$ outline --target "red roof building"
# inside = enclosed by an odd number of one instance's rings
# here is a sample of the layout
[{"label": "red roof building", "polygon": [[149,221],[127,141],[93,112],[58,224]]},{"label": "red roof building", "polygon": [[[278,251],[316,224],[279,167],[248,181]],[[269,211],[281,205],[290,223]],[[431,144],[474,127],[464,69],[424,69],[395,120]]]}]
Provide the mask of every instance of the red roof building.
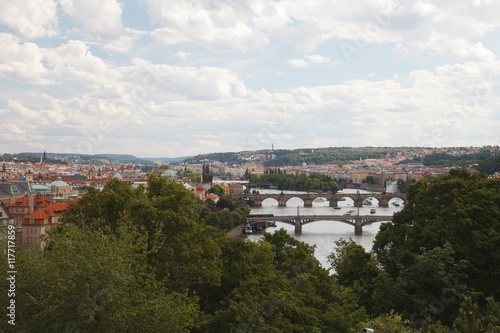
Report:
[{"label": "red roof building", "polygon": [[56,203],[52,202],[45,207],[40,209],[25,217],[22,225],[21,244],[21,248],[24,250],[33,247],[42,250],[45,244],[41,236],[46,233],[46,229],[58,224],[59,224],[59,219],[67,209],[68,203]]}]

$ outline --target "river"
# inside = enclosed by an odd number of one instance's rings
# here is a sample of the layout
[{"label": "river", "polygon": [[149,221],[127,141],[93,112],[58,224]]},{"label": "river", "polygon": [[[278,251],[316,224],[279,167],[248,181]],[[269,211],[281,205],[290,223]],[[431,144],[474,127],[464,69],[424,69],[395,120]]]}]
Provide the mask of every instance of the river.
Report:
[{"label": "river", "polygon": [[[381,223],[376,223],[369,225],[363,226],[363,234],[360,236],[354,236],[354,227],[340,222],[330,221],[318,221],[318,222],[307,224],[302,227],[302,233],[299,235],[295,235],[294,226],[288,224],[277,222],[277,227],[266,228],[266,231],[271,233],[283,227],[291,235],[299,240],[316,246],[315,255],[323,267],[328,269],[330,266],[326,257],[335,251],[335,241],[350,238],[358,244],[363,246],[367,251],[371,250],[376,235],[379,229]],[[297,198],[292,198],[287,203],[287,207],[278,207],[277,201],[273,199],[268,199],[264,200],[261,207],[251,209],[251,214],[296,215],[298,209],[301,216],[310,215],[342,215],[351,210],[358,210],[353,205],[353,201],[348,198],[344,201],[339,201],[338,205],[342,209],[335,209],[329,206],[329,201],[317,202],[313,202],[313,207],[304,207],[301,199]],[[391,215],[395,212],[399,211],[403,208],[402,201],[396,199],[392,199],[401,205],[395,206],[391,204],[387,207],[379,207],[377,199],[372,199],[372,205],[365,205],[359,208],[359,215],[370,215],[370,209],[375,207],[376,211],[375,215]],[[255,232],[247,237],[252,240],[257,240],[263,237],[262,233]],[[262,189],[256,189],[261,193],[279,193],[282,191]],[[359,190],[349,189],[337,192],[348,194],[356,193]],[[287,191],[283,193],[303,193],[305,192]],[[360,190],[360,193],[371,193],[366,191]]]}]

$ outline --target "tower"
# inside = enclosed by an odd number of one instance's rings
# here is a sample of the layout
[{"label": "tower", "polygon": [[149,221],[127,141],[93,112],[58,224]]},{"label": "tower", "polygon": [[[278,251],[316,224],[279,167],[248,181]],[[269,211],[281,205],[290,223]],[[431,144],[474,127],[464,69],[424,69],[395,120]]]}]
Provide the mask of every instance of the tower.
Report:
[{"label": "tower", "polygon": [[202,184],[210,184],[210,186],[212,186],[213,176],[209,168],[208,164],[204,164],[203,166],[202,177]]},{"label": "tower", "polygon": [[47,156],[45,150],[44,151],[42,159],[42,163],[46,163],[47,161]]},{"label": "tower", "polygon": [[34,174],[33,166],[31,162],[28,162],[25,167],[25,177],[26,181],[32,182],[33,180],[33,172]]}]

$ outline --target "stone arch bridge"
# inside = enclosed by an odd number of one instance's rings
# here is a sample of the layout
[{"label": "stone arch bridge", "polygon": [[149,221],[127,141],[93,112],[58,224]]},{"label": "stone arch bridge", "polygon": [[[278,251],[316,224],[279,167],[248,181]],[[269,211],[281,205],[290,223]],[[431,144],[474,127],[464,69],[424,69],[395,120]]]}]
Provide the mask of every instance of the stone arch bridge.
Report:
[{"label": "stone arch bridge", "polygon": [[393,216],[367,215],[309,215],[299,216],[301,215],[293,216],[294,215],[286,216],[276,216],[273,214],[259,214],[255,215],[247,215],[247,223],[251,225],[264,224],[270,221],[286,223],[295,226],[295,232],[300,234],[303,225],[320,221],[327,221],[338,222],[348,224],[354,227],[355,235],[361,235],[363,226],[372,224],[378,222],[391,221]]},{"label": "stone arch bridge", "polygon": [[281,194],[248,194],[232,195],[230,196],[232,200],[244,200],[252,207],[261,207],[262,203],[265,199],[272,198],[278,201],[278,207],[285,207],[289,199],[296,198],[300,198],[304,203],[304,207],[311,207],[314,200],[321,198],[326,199],[331,207],[337,207],[339,201],[345,200],[347,198],[351,198],[354,202],[354,207],[362,207],[365,200],[374,198],[378,200],[380,207],[388,207],[391,199],[396,198],[401,198],[406,206],[407,200],[406,195],[399,193],[395,194],[383,193],[353,193],[355,194],[347,193],[340,194],[338,193],[334,194],[330,193],[316,193],[286,194],[282,192]]}]

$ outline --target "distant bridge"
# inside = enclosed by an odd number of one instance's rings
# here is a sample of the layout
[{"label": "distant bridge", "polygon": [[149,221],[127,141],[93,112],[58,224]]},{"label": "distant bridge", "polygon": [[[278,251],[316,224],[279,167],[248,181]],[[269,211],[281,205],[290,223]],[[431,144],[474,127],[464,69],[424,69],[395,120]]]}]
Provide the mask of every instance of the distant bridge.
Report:
[{"label": "distant bridge", "polygon": [[353,193],[355,194],[347,193],[336,194],[328,193],[311,193],[289,194],[282,193],[276,194],[250,194],[230,195],[232,200],[244,200],[252,207],[261,207],[264,200],[271,198],[278,201],[278,207],[286,207],[288,200],[295,198],[300,198],[304,203],[304,207],[312,207],[313,201],[322,198],[328,201],[331,207],[338,207],[338,202],[349,198],[354,201],[354,207],[363,207],[363,202],[367,199],[377,199],[379,207],[389,207],[389,203],[392,199],[397,198],[401,199],[405,205],[407,202],[406,194],[398,193]]},{"label": "distant bridge", "polygon": [[355,235],[362,235],[362,227],[366,225],[370,225],[377,222],[390,221],[392,220],[392,216],[371,215],[308,215],[302,216],[298,215],[276,216],[272,214],[265,214],[247,215],[247,223],[251,225],[255,224],[264,223],[271,221],[286,223],[295,226],[295,232],[300,234],[303,225],[320,221],[334,221],[347,224],[354,226],[355,231]]}]

